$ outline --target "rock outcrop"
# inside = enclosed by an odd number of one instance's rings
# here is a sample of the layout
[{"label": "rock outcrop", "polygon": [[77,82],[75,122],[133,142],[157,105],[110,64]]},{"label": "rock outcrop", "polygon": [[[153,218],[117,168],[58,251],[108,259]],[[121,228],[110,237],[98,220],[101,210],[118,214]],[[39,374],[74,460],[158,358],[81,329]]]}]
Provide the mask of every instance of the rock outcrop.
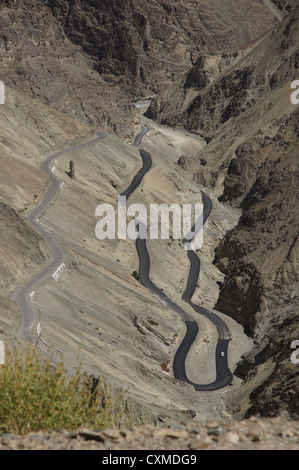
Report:
[{"label": "rock outcrop", "polygon": [[0,47],[0,76],[5,85],[25,94],[29,97],[36,99],[71,117],[75,117],[88,125],[103,129],[122,135],[131,125],[131,118],[134,112],[134,108],[131,98],[123,89],[121,85],[114,84],[113,89],[93,67],[91,60],[84,52],[81,47],[74,44],[68,39],[60,24],[53,16],[49,7],[43,1],[35,0],[8,2],[0,0],[0,26],[1,30]]},{"label": "rock outcrop", "polygon": [[223,0],[219,15],[219,1],[196,0],[188,3],[175,0],[152,0],[145,2],[138,0],[125,0],[121,2],[114,0],[97,2],[89,0],[80,0],[75,2],[68,0],[48,0],[48,4],[53,14],[63,26],[65,33],[72,42],[81,46],[90,58],[94,67],[104,79],[115,84],[120,83],[123,88],[135,96],[158,92],[183,76],[186,71],[196,62],[201,51],[212,52],[220,49],[229,51],[238,46],[246,44],[260,35],[275,22],[267,13],[267,9],[256,0],[252,0],[250,8],[252,16],[248,22],[248,2],[237,2],[238,12],[229,0]]},{"label": "rock outcrop", "polygon": [[136,426],[129,429],[105,429],[100,431],[84,428],[72,431],[63,430],[39,432],[32,432],[24,436],[7,433],[0,435],[0,450],[83,450],[106,451],[103,459],[108,459],[106,453],[110,452],[113,459],[117,459],[120,451],[129,450],[133,453],[137,450],[143,451],[149,462],[153,462],[157,457],[150,454],[153,449],[157,452],[162,449],[166,451],[180,450],[187,452],[173,457],[173,462],[179,461],[192,464],[195,456],[194,452],[202,450],[269,450],[297,450],[299,439],[299,422],[292,423],[283,417],[267,420],[252,418],[239,422],[223,421],[203,421],[198,424],[192,423],[186,425],[180,423],[141,426]]}]

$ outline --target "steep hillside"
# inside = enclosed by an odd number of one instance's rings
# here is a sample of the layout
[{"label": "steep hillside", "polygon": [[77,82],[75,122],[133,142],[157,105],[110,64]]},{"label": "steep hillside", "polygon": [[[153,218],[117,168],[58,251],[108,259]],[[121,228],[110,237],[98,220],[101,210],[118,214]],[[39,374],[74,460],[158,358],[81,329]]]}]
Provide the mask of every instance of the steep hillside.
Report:
[{"label": "steep hillside", "polygon": [[[65,253],[65,268],[57,281],[51,278],[36,291],[32,301],[35,312],[33,339],[39,321],[44,339],[62,350],[68,367],[75,367],[78,353],[85,372],[109,377],[112,382],[163,419],[185,420],[228,417],[223,401],[229,396],[229,408],[239,416],[252,413],[277,414],[280,410],[295,418],[297,412],[292,391],[298,379],[294,367],[288,362],[288,344],[297,335],[298,269],[297,209],[298,111],[290,101],[290,81],[296,78],[298,67],[298,9],[277,26],[277,20],[260,0],[197,0],[192,2],[152,0],[145,2],[137,0],[111,1],[79,0],[17,1],[0,0],[0,77],[6,87],[5,104],[0,106],[0,184],[0,227],[3,232],[0,242],[0,325],[12,337],[17,334],[20,318],[17,306],[11,299],[14,290],[47,264],[51,256],[45,243],[25,220],[28,212],[45,194],[49,179],[39,170],[41,160],[54,151],[90,140],[98,129],[102,130],[101,139],[87,148],[60,156],[55,166],[55,173],[64,184],[63,189],[41,217],[41,222],[53,232]],[[174,380],[171,362],[185,332],[181,318],[141,285],[133,274],[138,268],[138,258],[133,240],[98,240],[95,236],[95,208],[102,202],[114,204],[141,164],[140,153],[130,143],[139,129],[133,98],[158,93],[147,114],[169,125],[184,126],[183,132],[153,124],[143,143],[154,159],[152,168],[132,198],[132,202],[153,203],[190,203],[198,200],[200,184],[205,186],[213,202],[213,214],[205,232],[205,244],[202,249],[202,278],[193,300],[229,315],[227,322],[233,339],[229,351],[229,367],[234,371],[241,355],[250,349],[254,337],[255,347],[238,365],[231,388],[200,395],[192,387]],[[159,240],[149,246],[152,280],[176,302],[194,314],[181,300],[188,270],[188,259],[181,243]],[[188,373],[193,380],[214,380],[217,331],[204,316],[200,322],[200,335],[188,358]],[[71,158],[76,168],[76,177],[72,179],[68,173]],[[198,134],[207,138],[206,147]],[[276,390],[273,404],[272,387]]]},{"label": "steep hillside", "polygon": [[[285,99],[284,108],[288,108],[288,114],[292,109],[286,95],[282,97],[283,89],[289,94],[290,86],[298,66],[298,41],[296,12],[293,17],[288,17],[274,30],[269,32],[246,48],[233,52],[214,55],[202,54],[192,69],[188,72],[183,81],[173,84],[171,88],[163,90],[153,101],[146,115],[151,118],[157,119],[164,124],[182,126],[190,131],[204,134],[209,141],[215,134],[219,135],[221,126],[227,123],[231,126],[230,120],[234,119],[242,131],[240,138],[246,136],[245,125],[248,133],[252,132],[252,126],[248,126],[248,119],[254,113],[268,125],[271,118],[268,113],[266,121],[264,117],[267,102],[275,112],[277,101],[281,98]],[[276,119],[283,114],[282,109],[279,114],[272,112],[272,120]],[[242,129],[241,116],[244,124]]]},{"label": "steep hillside", "polygon": [[163,92],[154,101],[146,114],[168,124],[180,126],[205,136],[208,144],[200,154],[188,163],[188,170],[198,182],[202,182],[209,170],[214,172],[218,180],[223,182],[223,191],[220,200],[241,208],[243,213],[236,227],[226,235],[217,248],[214,262],[226,276],[215,308],[226,313],[242,323],[246,332],[255,338],[256,346],[239,366],[239,372],[245,383],[240,395],[236,394],[233,408],[239,413],[273,415],[284,412],[298,419],[298,411],[295,404],[298,387],[298,371],[290,360],[292,340],[299,338],[298,321],[298,160],[299,153],[298,132],[298,106],[291,103],[291,82],[297,78],[299,71],[298,38],[299,8],[291,13],[273,30],[247,48],[233,54],[218,56],[202,56],[182,82]]},{"label": "steep hillside", "polygon": [[25,283],[49,260],[51,255],[44,241],[24,218],[24,213],[40,200],[46,190],[48,181],[46,175],[38,169],[42,158],[56,145],[61,145],[75,136],[80,137],[91,130],[79,121],[68,117],[43,104],[39,99],[33,100],[6,86],[5,105],[0,106],[0,164],[1,168],[0,183],[0,213],[1,235],[0,243],[1,261],[0,284],[0,326],[8,328],[9,333],[16,334],[20,320],[17,306],[10,298],[14,289],[21,283]]},{"label": "steep hillside", "polygon": [[[52,232],[65,252],[65,267],[56,281],[51,278],[36,289],[31,301],[35,314],[31,337],[43,352],[46,348],[36,335],[36,327],[40,322],[42,339],[61,350],[66,365],[70,370],[78,364],[78,355],[84,372],[106,377],[112,385],[126,392],[130,398],[152,410],[155,415],[170,419],[214,418],[225,414],[221,390],[206,396],[201,396],[192,388],[174,379],[172,367],[173,356],[184,334],[184,325],[177,313],[168,308],[139,283],[132,274],[138,269],[139,264],[134,242],[130,240],[98,240],[95,235],[97,205],[103,202],[115,205],[119,194],[129,183],[142,162],[137,148],[107,132],[102,134],[102,139],[83,150],[73,151],[58,158],[54,171],[64,184],[58,196],[39,218],[41,223]],[[0,334],[4,329],[12,342],[16,341],[21,319],[18,307],[11,299],[15,290],[42,270],[53,257],[44,241],[24,218],[33,206],[43,199],[48,183],[46,175],[38,169],[41,161],[53,152],[94,138],[94,131],[79,120],[69,117],[47,105],[6,87],[6,103],[0,107],[1,123],[0,161],[2,169],[0,195],[0,223],[3,234],[0,241],[1,263],[0,284]],[[197,153],[204,143],[195,136],[189,139],[187,134],[173,134],[182,143],[169,155],[170,135],[163,145],[163,134],[156,130],[149,133],[147,144],[154,159],[154,166],[132,198],[132,202],[189,203],[198,197],[197,186],[178,169],[177,161],[181,153],[187,150]],[[153,281],[183,307],[188,309],[180,299],[188,269],[186,253],[179,241],[173,243],[158,240],[148,244],[151,255],[151,274]],[[212,380],[215,373],[214,358],[217,331],[209,321],[202,319],[201,334],[188,358],[188,374],[198,380]],[[211,262],[210,252],[222,232],[233,226],[235,219],[228,210],[226,220],[222,221],[217,214],[212,228],[207,235],[205,268],[210,274],[197,294],[198,300],[206,305],[215,305],[216,282],[221,274]],[[234,340],[230,352],[230,368],[235,368],[237,360],[247,348],[247,339],[235,321],[231,320],[229,327]],[[68,174],[70,159],[75,163],[76,177],[72,180]],[[139,132],[139,126],[131,127],[134,133]],[[215,214],[219,205],[215,200]]]},{"label": "steep hillside", "polygon": [[201,51],[230,50],[237,46],[243,46],[273,26],[275,19],[269,15],[266,7],[256,0],[250,2],[240,1],[197,0],[192,2],[155,0],[144,2],[139,0],[109,1],[82,0],[75,2],[68,0],[49,0],[48,4],[54,15],[62,23],[65,33],[72,42],[80,45],[92,60],[93,66],[105,79],[121,85],[135,96],[142,94],[157,92],[181,76],[196,60]]},{"label": "steep hillside", "polygon": [[1,30],[0,47],[0,76],[5,85],[24,93],[34,99],[38,98],[51,107],[71,117],[76,117],[85,124],[111,130],[122,135],[130,128],[133,111],[131,99],[124,91],[122,87],[114,84],[113,88],[93,69],[92,62],[79,46],[72,44],[63,31],[60,24],[53,16],[50,9],[41,0],[35,0],[7,2],[0,0],[0,26]]},{"label": "steep hillside", "polygon": [[0,50],[0,77],[5,84],[34,98],[39,98],[52,107],[71,116],[75,116],[87,124],[107,129],[121,136],[128,134],[134,113],[133,97],[156,93],[175,78],[182,75],[196,60],[201,50],[214,50],[220,47],[229,50],[239,44],[241,33],[242,41],[246,43],[274,25],[275,20],[267,14],[267,9],[256,0],[252,0],[250,23],[246,17],[247,3],[243,2],[238,16],[227,0],[222,8],[224,13],[219,17],[219,2],[215,0],[211,3],[201,0],[188,5],[179,1],[166,2],[154,0],[145,3],[138,0],[127,0],[121,4],[117,2],[50,0],[7,1],[0,0],[0,25],[1,29]]}]

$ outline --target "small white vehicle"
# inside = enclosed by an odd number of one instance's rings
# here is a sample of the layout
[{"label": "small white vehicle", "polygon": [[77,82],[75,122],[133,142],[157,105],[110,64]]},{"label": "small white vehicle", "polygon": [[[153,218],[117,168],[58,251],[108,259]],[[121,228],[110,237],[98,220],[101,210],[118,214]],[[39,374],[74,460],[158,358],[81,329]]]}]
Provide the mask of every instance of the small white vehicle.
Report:
[{"label": "small white vehicle", "polygon": [[224,355],[224,352],[221,352],[221,356],[224,357],[225,353]]}]

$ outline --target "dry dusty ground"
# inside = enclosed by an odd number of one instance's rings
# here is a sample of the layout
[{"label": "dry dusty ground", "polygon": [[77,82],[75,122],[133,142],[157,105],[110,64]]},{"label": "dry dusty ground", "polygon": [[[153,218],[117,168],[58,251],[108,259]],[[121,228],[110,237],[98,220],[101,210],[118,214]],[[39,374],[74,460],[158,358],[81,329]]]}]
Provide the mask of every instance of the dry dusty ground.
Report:
[{"label": "dry dusty ground", "polygon": [[[36,313],[36,319],[32,334],[33,342],[38,341],[35,333],[37,324],[41,324],[41,337],[49,343],[62,350],[62,358],[69,370],[81,362],[83,371],[106,377],[113,385],[127,391],[128,395],[158,414],[174,419],[181,417],[191,418],[188,410],[195,411],[195,419],[211,419],[228,417],[224,399],[226,392],[240,386],[240,381],[234,377],[233,386],[216,392],[197,393],[193,388],[175,380],[172,371],[172,359],[185,331],[181,319],[147,291],[131,274],[138,269],[138,259],[133,240],[98,240],[95,235],[95,228],[98,218],[94,216],[97,205],[103,202],[115,205],[119,194],[129,183],[141,165],[140,152],[129,143],[108,134],[101,141],[83,150],[63,155],[57,159],[55,173],[64,184],[57,198],[40,218],[40,222],[51,229],[66,252],[65,268],[56,282],[52,278],[35,292],[32,305]],[[147,206],[151,203],[186,203],[199,202],[199,186],[190,180],[176,161],[182,155],[195,155],[203,146],[202,139],[150,124],[151,129],[141,145],[152,154],[153,166],[129,201],[143,203]],[[55,116],[48,116],[46,107],[42,116],[36,115],[29,103],[23,103],[15,93],[9,100],[10,108],[5,108],[6,120],[17,120],[20,115],[14,112],[14,100],[18,100],[19,109],[25,116],[28,107],[42,135],[45,129],[46,144],[37,133],[33,147],[30,143],[27,127],[22,126],[18,132],[24,136],[22,148],[17,131],[14,136],[18,163],[26,162],[26,179],[30,176],[30,166],[36,169],[42,160],[53,151],[68,145],[62,138],[76,126],[71,122],[61,123],[60,133],[56,134]],[[149,240],[148,247],[151,258],[151,279],[175,301],[193,315],[193,311],[180,300],[188,274],[188,260],[182,244],[177,240]],[[201,250],[202,274],[194,300],[212,308],[216,301],[222,276],[212,263],[215,246],[226,231],[236,223],[238,215],[227,207],[219,205],[212,193],[214,209],[204,235],[204,244]],[[188,373],[193,380],[204,383],[214,380],[214,351],[217,338],[216,330],[211,323],[201,317],[199,337],[188,358]],[[229,364],[233,371],[242,353],[250,349],[251,344],[238,323],[226,318],[233,338],[229,348]],[[12,330],[18,328],[18,314],[9,299],[18,280],[5,289],[9,308],[3,307],[4,324]],[[34,203],[32,189],[28,191],[27,202],[22,206],[20,198],[16,199],[16,209],[25,215]],[[40,195],[36,194],[35,200],[40,200],[45,190],[45,182],[38,172]],[[68,175],[70,159],[74,161],[76,178],[72,180]],[[15,157],[8,144],[3,149],[13,162]],[[90,135],[78,138],[77,142],[89,140]],[[40,262],[34,265],[34,272],[42,267]],[[45,248],[40,240],[40,250],[45,253]],[[44,345],[39,341],[40,350],[45,350]],[[11,137],[7,126],[7,142]],[[84,129],[80,127],[78,134],[82,136]],[[135,135],[140,127],[135,124]],[[46,252],[45,260],[50,258]]]},{"label": "dry dusty ground", "polygon": [[[239,422],[210,421],[184,425],[178,424],[160,427],[150,426],[121,430],[107,430],[100,432],[96,432],[86,429],[70,432],[65,431],[32,433],[25,436],[17,436],[9,434],[0,436],[0,450],[89,450],[112,451],[112,456],[121,456],[121,450],[131,450],[132,457],[139,455],[133,451],[148,450],[187,450],[190,457],[195,451],[204,450],[299,450],[299,423],[287,421],[281,418],[262,420],[253,417]],[[96,454],[96,463],[100,464],[100,454]]]},{"label": "dry dusty ground", "polygon": [[[171,366],[173,356],[185,330],[183,324],[176,314],[168,310],[132,277],[132,272],[138,269],[138,260],[133,240],[97,240],[94,231],[97,219],[94,215],[95,208],[101,201],[115,205],[118,195],[128,184],[140,165],[140,155],[130,144],[125,144],[108,134],[101,142],[83,152],[72,153],[58,159],[55,172],[65,183],[60,194],[41,220],[46,226],[51,227],[67,253],[66,268],[61,274],[57,283],[51,281],[37,291],[33,301],[42,327],[42,336],[50,343],[63,350],[63,358],[69,366],[75,365],[75,350],[79,354],[83,369],[94,374],[104,374],[117,386],[125,387],[130,395],[154,409],[166,410],[172,415],[174,411],[195,410],[202,417],[215,417],[226,414],[222,398],[226,391],[198,394],[189,387],[174,381]],[[161,134],[155,129],[150,131],[141,147],[151,151],[153,159],[153,167],[128,203],[142,202],[147,206],[151,203],[198,202],[198,187],[188,180],[176,162],[181,152],[196,152],[203,142],[166,129]],[[187,278],[188,268],[186,253],[179,241],[147,241],[151,259],[151,279],[186,310],[186,306],[180,299]],[[203,262],[200,286],[193,299],[212,308],[215,303],[218,293],[217,281],[222,279],[218,270],[211,263],[216,242],[237,221],[237,216],[226,208],[220,208],[215,199],[215,210],[205,234],[202,256]],[[200,335],[189,356],[188,373],[193,380],[208,382],[214,380],[214,350],[217,338],[217,331],[210,322],[200,319]],[[249,349],[250,343],[237,323],[227,319],[232,335],[229,359],[232,370],[242,353]],[[76,178],[73,182],[65,172],[71,159],[75,162]],[[189,314],[194,315],[193,311],[188,307]],[[234,385],[239,386],[237,378]]]}]

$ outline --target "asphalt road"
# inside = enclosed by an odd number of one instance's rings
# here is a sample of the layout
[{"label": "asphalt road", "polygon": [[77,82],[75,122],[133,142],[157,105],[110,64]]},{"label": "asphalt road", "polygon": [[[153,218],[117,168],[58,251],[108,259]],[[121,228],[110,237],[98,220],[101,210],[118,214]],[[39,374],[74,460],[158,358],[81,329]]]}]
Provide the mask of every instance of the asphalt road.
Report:
[{"label": "asphalt road", "polygon": [[35,321],[36,315],[31,301],[29,296],[34,291],[44,282],[50,278],[60,266],[64,263],[65,255],[63,250],[50,230],[39,223],[38,219],[58,194],[61,188],[61,180],[55,176],[49,166],[55,159],[64,154],[82,149],[91,145],[103,138],[103,134],[98,133],[98,136],[85,143],[81,144],[53,153],[44,160],[41,165],[41,170],[49,174],[49,188],[42,202],[28,214],[27,219],[45,240],[51,250],[53,258],[52,261],[33,278],[14,292],[13,299],[18,305],[20,310],[22,319],[19,331],[19,336],[24,339],[30,341],[31,339],[31,331]]},{"label": "asphalt road", "polygon": [[[192,297],[197,286],[200,270],[200,260],[195,252],[191,250],[186,250],[190,263],[189,273],[186,288],[183,294],[182,299],[190,305],[195,312],[208,318],[215,326],[218,332],[218,341],[215,353],[215,358],[216,378],[214,382],[207,384],[200,384],[190,381],[187,376],[185,367],[187,356],[192,345],[197,337],[199,329],[198,323],[191,316],[175,303],[162,291],[154,284],[150,278],[150,259],[146,244],[146,239],[136,238],[136,247],[139,258],[139,281],[147,288],[166,306],[178,313],[184,322],[186,327],[186,332],[184,338],[176,352],[173,362],[173,369],[175,378],[191,385],[198,391],[208,391],[217,390],[230,384],[233,378],[228,366],[227,355],[229,342],[231,338],[229,330],[224,321],[214,312],[192,302]],[[134,178],[131,184],[122,194],[128,197],[137,188],[145,174],[151,167],[151,156],[142,150],[140,152],[143,161],[143,165]],[[201,191],[203,204],[203,224],[207,220],[212,210],[212,201],[205,193]],[[136,139],[134,143],[136,146],[140,144],[142,137],[146,132],[145,127],[142,125],[142,131]],[[187,244],[191,241],[184,238],[183,243]],[[138,230],[140,227],[140,222],[136,224]],[[195,223],[192,230],[194,232]]]},{"label": "asphalt road", "polygon": [[[216,380],[209,384],[198,384],[193,382],[188,379],[185,368],[186,359],[191,346],[196,339],[199,329],[196,321],[185,321],[186,330],[186,334],[177,351],[174,358],[173,365],[174,374],[177,379],[190,384],[197,390],[204,391],[220,389],[230,384],[233,377],[229,369],[227,359],[229,342],[231,338],[229,330],[225,322],[214,312],[192,302],[192,297],[196,289],[200,272],[200,260],[194,251],[188,250],[187,252],[190,263],[189,274],[186,287],[182,297],[182,299],[192,307],[195,312],[208,318],[215,326],[218,332],[218,341],[215,354]],[[212,211],[212,202],[208,196],[201,190],[204,207],[203,219],[204,224]],[[280,22],[284,18],[285,13],[280,11],[271,0],[263,0],[265,4]],[[188,243],[184,239],[183,243]]]},{"label": "asphalt road", "polygon": [[[233,380],[227,364],[227,349],[230,338],[229,331],[226,325],[215,313],[200,306],[193,304],[191,300],[197,284],[200,271],[200,260],[195,252],[186,249],[190,262],[190,269],[186,288],[182,298],[198,313],[205,316],[214,323],[218,331],[219,338],[216,350],[216,366],[217,378],[212,384],[198,384],[189,380],[186,374],[185,367],[186,359],[191,346],[196,339],[199,327],[197,322],[187,313],[175,303],[150,280],[150,259],[146,245],[146,240],[137,238],[136,247],[139,258],[139,275],[141,283],[160,299],[162,303],[177,312],[185,323],[186,327],[186,334],[175,355],[173,365],[174,377],[191,385],[197,390],[216,390],[229,384]],[[15,291],[13,298],[18,304],[22,316],[22,320],[19,330],[19,335],[26,340],[31,341],[31,332],[36,316],[29,295],[36,290],[41,284],[50,278],[53,274],[64,262],[65,254],[51,231],[39,223],[38,219],[57,195],[61,188],[61,182],[54,174],[50,166],[53,160],[66,153],[82,149],[91,145],[104,137],[100,132],[97,137],[87,142],[52,154],[44,160],[40,169],[50,175],[50,184],[47,192],[41,203],[28,214],[28,220],[42,236],[50,248],[53,256],[52,261],[39,273],[27,283]],[[146,151],[140,150],[143,166],[134,177],[130,185],[122,194],[128,198],[140,184],[144,176],[148,172],[152,165],[151,157]],[[204,205],[204,213],[203,222],[206,221],[212,209],[212,203],[209,197],[202,192],[202,197]],[[141,125],[142,131],[136,138],[133,145],[137,147],[148,130],[146,126]],[[223,357],[220,352],[224,353]]]}]

